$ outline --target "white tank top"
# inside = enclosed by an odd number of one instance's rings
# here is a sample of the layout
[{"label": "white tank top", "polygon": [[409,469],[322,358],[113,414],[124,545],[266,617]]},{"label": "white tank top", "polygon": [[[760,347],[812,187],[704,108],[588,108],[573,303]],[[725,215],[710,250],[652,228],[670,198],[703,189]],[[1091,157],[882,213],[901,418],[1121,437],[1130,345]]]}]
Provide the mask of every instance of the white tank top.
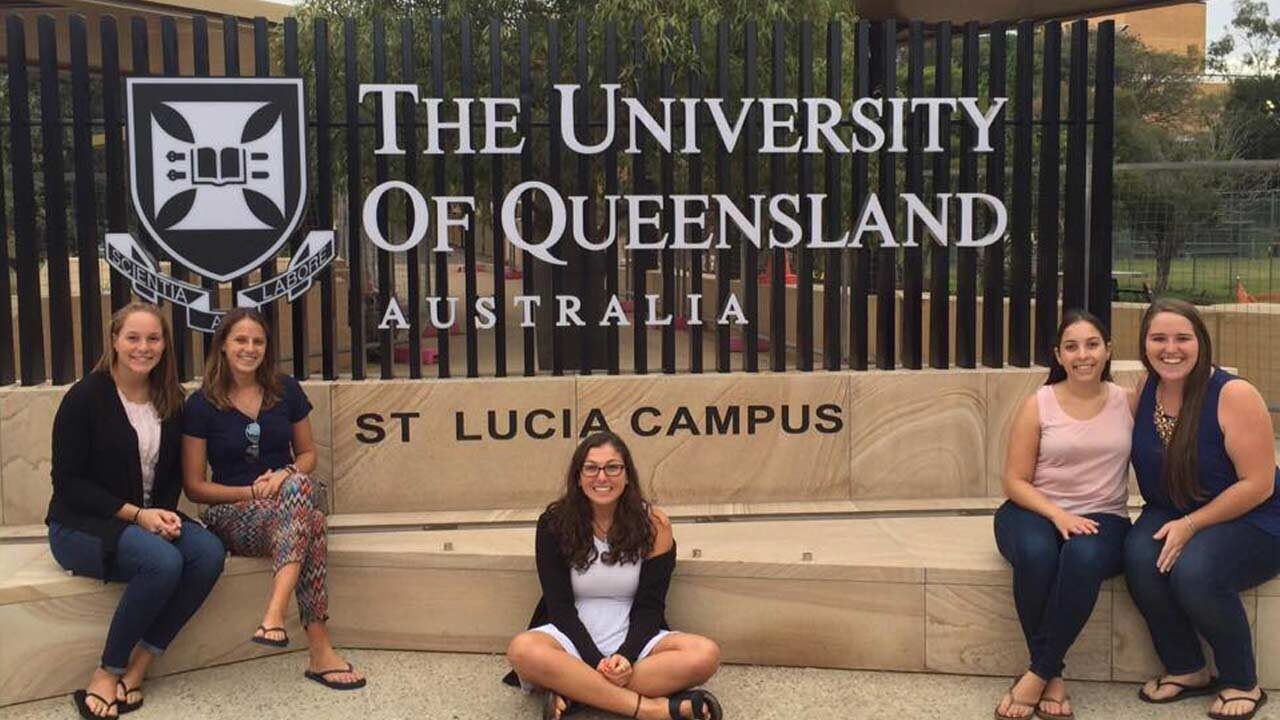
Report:
[{"label": "white tank top", "polygon": [[[641,567],[640,563],[622,563],[607,566],[598,556],[585,571],[571,570],[571,580],[576,608],[580,619],[600,652],[607,656],[614,654],[622,645],[629,630],[629,618],[634,598],[638,589]],[[596,549],[601,557],[610,549],[609,542],[593,537]]]},{"label": "white tank top", "polygon": [[145,508],[150,506],[155,477],[155,473],[161,441],[161,422],[152,402],[135,403],[128,400],[123,393],[118,390],[119,396],[131,424],[137,436],[143,488],[143,503]]}]

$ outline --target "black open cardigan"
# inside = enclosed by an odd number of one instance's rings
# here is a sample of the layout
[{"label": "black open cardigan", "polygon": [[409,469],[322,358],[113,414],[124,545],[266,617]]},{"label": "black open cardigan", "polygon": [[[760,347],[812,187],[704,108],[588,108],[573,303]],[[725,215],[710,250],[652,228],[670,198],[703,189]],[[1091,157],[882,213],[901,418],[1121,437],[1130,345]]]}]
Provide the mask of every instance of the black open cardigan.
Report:
[{"label": "black open cardigan", "polygon": [[[594,669],[604,657],[590,636],[577,613],[571,581],[571,568],[561,552],[558,540],[550,529],[548,513],[544,513],[538,520],[535,543],[536,564],[543,595],[535,609],[528,628],[550,623],[570,638],[584,662]],[[663,554],[642,561],[638,588],[631,607],[628,634],[617,652],[634,664],[643,649],[659,630],[669,629],[665,617],[665,601],[676,562],[676,550],[674,542],[672,548]],[[503,679],[507,684],[518,686],[519,682],[515,673],[511,672]]]},{"label": "black open cardigan", "polygon": [[[55,522],[101,539],[104,568],[112,567],[119,538],[129,523],[114,516],[126,502],[142,507],[143,489],[137,435],[129,420],[109,371],[94,371],[73,385],[64,396],[54,419],[52,434],[52,494],[45,523]],[[161,440],[150,506],[175,511],[181,490],[181,414],[161,421]]]}]

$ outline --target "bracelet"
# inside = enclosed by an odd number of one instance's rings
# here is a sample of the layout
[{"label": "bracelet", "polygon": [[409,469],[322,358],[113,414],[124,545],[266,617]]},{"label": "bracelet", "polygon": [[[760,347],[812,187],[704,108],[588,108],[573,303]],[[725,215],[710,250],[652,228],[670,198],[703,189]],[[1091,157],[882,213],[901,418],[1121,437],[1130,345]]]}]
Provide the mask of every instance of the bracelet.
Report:
[{"label": "bracelet", "polygon": [[251,498],[254,500],[258,499],[256,492],[256,484],[251,484],[250,486],[251,494]]},{"label": "bracelet", "polygon": [[288,471],[290,475],[295,475],[300,473],[298,468],[295,464],[291,463],[286,465],[283,469]]},{"label": "bracelet", "polygon": [[137,524],[138,517],[144,508],[140,507],[136,510],[131,522],[133,524]]},{"label": "bracelet", "polygon": [[1189,514],[1182,517],[1191,528],[1194,533],[1198,532],[1198,528],[1191,518]]}]

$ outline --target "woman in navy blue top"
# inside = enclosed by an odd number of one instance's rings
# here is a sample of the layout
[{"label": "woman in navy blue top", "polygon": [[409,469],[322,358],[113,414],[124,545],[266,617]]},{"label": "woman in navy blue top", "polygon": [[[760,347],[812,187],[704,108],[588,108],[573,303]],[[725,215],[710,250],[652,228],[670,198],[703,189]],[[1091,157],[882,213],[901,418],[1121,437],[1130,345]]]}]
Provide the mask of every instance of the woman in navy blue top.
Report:
[{"label": "woman in navy blue top", "polygon": [[[1178,299],[1159,299],[1148,308],[1141,321],[1142,361],[1150,374],[1137,400],[1131,457],[1146,505],[1126,542],[1126,574],[1132,597],[1146,620],[1167,675],[1148,682],[1138,694],[1145,701],[1159,704],[1216,693],[1209,715],[1214,718],[1251,718],[1268,698],[1257,684],[1252,635],[1239,593],[1280,574],[1280,469],[1276,468],[1271,421],[1264,400],[1251,384],[1213,366],[1210,334],[1193,306]],[[1197,633],[1213,647],[1219,678],[1210,677]]]},{"label": "woman in navy blue top", "polygon": [[[366,680],[334,651],[327,629],[326,521],[316,504],[314,484],[309,475],[316,466],[316,453],[308,415],[312,407],[296,379],[277,373],[275,352],[265,319],[256,310],[237,308],[224,316],[211,342],[201,388],[187,399],[183,422],[183,471],[185,492],[195,501],[209,505],[202,518],[233,554],[272,558],[274,574],[271,593],[261,622],[250,641],[282,649],[290,643],[283,624],[290,594],[296,594],[300,619],[309,639],[310,665],[304,676],[336,690],[362,687]],[[212,468],[212,480],[205,479]]]}]

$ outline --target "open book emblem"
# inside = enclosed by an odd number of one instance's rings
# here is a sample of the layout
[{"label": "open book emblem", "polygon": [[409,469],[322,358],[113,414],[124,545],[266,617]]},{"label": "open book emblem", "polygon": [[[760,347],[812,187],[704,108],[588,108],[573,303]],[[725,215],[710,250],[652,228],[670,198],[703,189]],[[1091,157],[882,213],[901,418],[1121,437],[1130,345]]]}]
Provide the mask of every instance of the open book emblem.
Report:
[{"label": "open book emblem", "polygon": [[301,79],[291,78],[129,78],[127,87],[132,195],[140,223],[165,252],[194,272],[217,281],[228,281],[245,274],[274,257],[298,227],[306,194],[305,137]]}]

